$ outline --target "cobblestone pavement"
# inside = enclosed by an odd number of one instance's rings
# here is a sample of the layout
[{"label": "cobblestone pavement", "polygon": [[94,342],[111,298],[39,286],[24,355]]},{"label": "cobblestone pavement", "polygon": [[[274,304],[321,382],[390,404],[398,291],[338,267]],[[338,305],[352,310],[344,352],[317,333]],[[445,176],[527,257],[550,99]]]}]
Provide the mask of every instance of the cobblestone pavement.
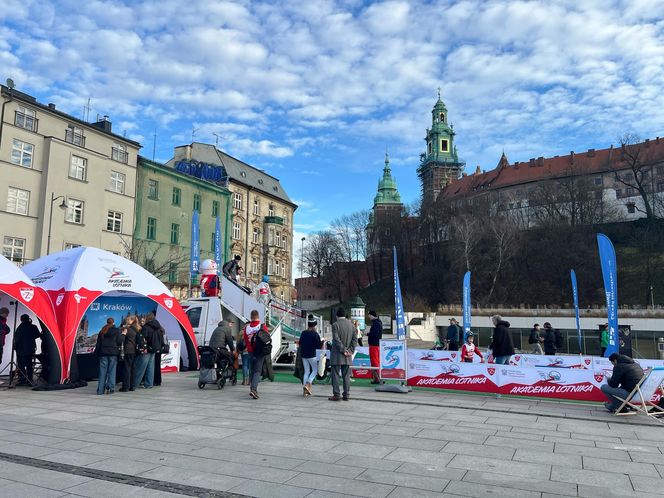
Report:
[{"label": "cobblestone pavement", "polygon": [[352,387],[350,402],[328,402],[329,386],[315,386],[315,396],[303,400],[298,384],[261,383],[259,400],[250,400],[246,386],[198,389],[193,373],[167,374],[161,388],[101,396],[95,395],[95,382],[85,388],[55,392],[35,392],[21,389],[0,391],[0,495],[13,497],[66,496],[182,496],[337,497],[346,495],[372,497],[445,496],[646,496],[664,493],[664,425],[653,425],[643,417],[615,418],[592,405],[419,391],[408,394],[377,393],[367,388]]}]

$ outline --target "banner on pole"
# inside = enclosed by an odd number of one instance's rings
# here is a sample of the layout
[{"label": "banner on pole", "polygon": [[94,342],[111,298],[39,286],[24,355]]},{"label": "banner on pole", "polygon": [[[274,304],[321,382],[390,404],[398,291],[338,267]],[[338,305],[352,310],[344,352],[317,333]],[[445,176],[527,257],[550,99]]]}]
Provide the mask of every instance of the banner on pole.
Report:
[{"label": "banner on pole", "polygon": [[463,283],[463,334],[464,342],[466,341],[468,333],[471,331],[471,305],[470,286],[470,282],[471,272],[467,271],[464,276]]},{"label": "banner on pole", "polygon": [[607,306],[609,342],[604,355],[607,357],[614,353],[618,353],[619,347],[617,282],[617,272],[615,251],[613,245],[608,237],[602,234],[597,234],[597,238]]},{"label": "banner on pole", "polygon": [[401,340],[380,340],[380,379],[406,380],[406,364],[405,341]]},{"label": "banner on pole", "polygon": [[217,265],[217,275],[219,276],[221,273],[223,263],[223,259],[221,243],[221,238],[220,219],[217,215],[216,222],[214,240],[214,258]]},{"label": "banner on pole", "polygon": [[579,314],[578,293],[577,281],[575,271],[570,269],[570,274],[572,285],[573,297],[573,301],[575,313],[576,324],[578,345],[580,353],[583,353],[582,342],[582,336],[581,331]]},{"label": "banner on pole", "polygon": [[194,210],[192,218],[191,235],[191,244],[190,267],[190,273],[192,277],[199,272],[200,264],[200,251],[199,228],[199,215],[197,210]]},{"label": "banner on pole", "polygon": [[402,297],[401,292],[397,261],[397,256],[396,247],[393,246],[394,276],[395,307],[396,325],[396,338],[399,340],[404,341],[406,337],[405,319],[404,314]]}]

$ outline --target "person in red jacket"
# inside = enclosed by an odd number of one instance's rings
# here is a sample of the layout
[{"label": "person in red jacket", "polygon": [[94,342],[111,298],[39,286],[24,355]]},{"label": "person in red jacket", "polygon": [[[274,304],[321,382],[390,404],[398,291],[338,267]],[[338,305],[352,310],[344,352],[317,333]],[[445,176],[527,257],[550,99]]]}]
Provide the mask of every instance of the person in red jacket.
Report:
[{"label": "person in red jacket", "polygon": [[254,400],[259,398],[257,389],[262,373],[265,355],[254,351],[254,345],[252,341],[253,336],[259,332],[262,328],[265,332],[269,332],[265,324],[260,323],[260,316],[258,310],[252,310],[250,317],[251,321],[245,326],[243,333],[243,337],[246,347],[251,359],[251,372],[250,395]]},{"label": "person in red jacket", "polygon": [[477,354],[483,363],[484,359],[479,347],[474,344],[474,334],[472,331],[467,334],[466,342],[463,345],[461,351],[461,356],[462,362],[472,363],[474,359],[475,354]]}]

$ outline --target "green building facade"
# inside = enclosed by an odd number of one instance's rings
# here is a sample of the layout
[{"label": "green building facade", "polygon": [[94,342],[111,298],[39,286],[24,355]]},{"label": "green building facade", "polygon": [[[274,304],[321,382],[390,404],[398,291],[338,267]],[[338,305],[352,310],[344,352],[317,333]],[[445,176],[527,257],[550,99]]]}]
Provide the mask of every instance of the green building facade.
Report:
[{"label": "green building facade", "polygon": [[136,221],[133,237],[132,260],[149,270],[170,288],[177,297],[185,297],[188,284],[191,246],[191,226],[194,209],[199,211],[200,259],[214,259],[214,236],[217,215],[220,219],[222,250],[222,261],[228,259],[232,226],[231,192],[224,186],[197,178],[180,172],[168,166],[139,156],[138,167],[135,217]]}]

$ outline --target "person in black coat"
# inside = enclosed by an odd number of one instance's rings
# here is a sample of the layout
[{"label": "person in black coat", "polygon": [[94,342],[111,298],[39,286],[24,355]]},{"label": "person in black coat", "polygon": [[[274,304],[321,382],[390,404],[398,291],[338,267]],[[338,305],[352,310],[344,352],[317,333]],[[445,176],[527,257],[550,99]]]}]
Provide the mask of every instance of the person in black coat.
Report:
[{"label": "person in black coat", "polygon": [[495,315],[491,317],[494,328],[492,342],[489,347],[493,352],[494,362],[497,364],[508,364],[511,356],[515,353],[511,335],[509,330],[510,324],[509,322],[503,320],[500,315]]},{"label": "person in black coat", "polygon": [[97,337],[97,343],[95,349],[95,353],[99,359],[99,376],[97,390],[97,394],[101,395],[105,393],[112,394],[114,393],[116,377],[117,364],[120,347],[123,342],[123,336],[118,328],[114,326],[114,318],[108,318],[106,325],[102,328]]},{"label": "person in black coat", "polygon": [[549,355],[555,355],[557,352],[557,345],[556,330],[552,328],[551,324],[548,322],[544,322],[544,338],[543,342],[544,350],[544,354]]},{"label": "person in black coat", "polygon": [[32,385],[33,381],[33,360],[36,350],[36,339],[42,338],[42,335],[37,327],[32,322],[31,318],[27,314],[23,314],[20,318],[21,323],[16,329],[14,336],[14,346],[17,357],[17,367],[22,377],[18,384],[27,384]]},{"label": "person in black coat", "polygon": [[146,317],[146,322],[144,328],[145,335],[147,340],[150,353],[148,360],[148,365],[144,381],[145,387],[160,386],[162,381],[161,374],[161,355],[162,349],[166,341],[165,332],[159,321],[155,317],[153,313],[149,313]]},{"label": "person in black coat", "polygon": [[134,372],[135,368],[134,363],[136,356],[136,337],[139,330],[138,318],[134,315],[131,315],[126,318],[126,321],[122,329],[122,334],[124,338],[124,360],[121,368],[123,385],[120,392],[135,391],[134,378]]},{"label": "person in black coat", "polygon": [[601,387],[602,392],[607,396],[608,400],[605,405],[608,411],[613,412],[623,403],[613,396],[617,396],[625,400],[629,394],[636,386],[644,374],[643,369],[629,356],[614,353],[609,356],[609,360],[614,366],[611,377],[607,379],[607,384],[603,384]]}]

